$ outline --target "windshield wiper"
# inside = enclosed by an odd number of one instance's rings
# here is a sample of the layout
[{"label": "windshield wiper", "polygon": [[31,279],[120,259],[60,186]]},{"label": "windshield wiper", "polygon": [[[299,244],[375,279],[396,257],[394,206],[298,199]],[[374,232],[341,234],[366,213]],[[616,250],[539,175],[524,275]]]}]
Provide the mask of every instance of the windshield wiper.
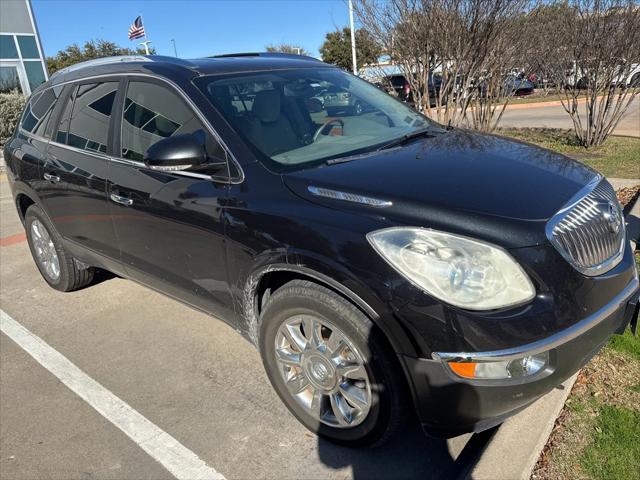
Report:
[{"label": "windshield wiper", "polygon": [[323,160],[326,165],[332,165],[349,162],[363,158],[372,153],[404,144],[415,139],[422,137],[434,137],[439,133],[444,133],[444,131],[435,129],[431,127],[409,133],[379,147],[375,149],[368,147],[358,152],[359,153],[353,152],[347,155],[341,154],[335,157],[330,157]]},{"label": "windshield wiper", "polygon": [[431,128],[424,129],[413,132],[406,134],[383,145],[377,149],[379,151],[388,149],[405,144],[418,138],[425,137],[434,137],[437,131]]},{"label": "windshield wiper", "polygon": [[347,156],[340,156],[332,158],[325,159],[324,163],[327,165],[332,165],[341,163],[345,163],[356,160],[362,158],[372,152],[368,151],[364,151],[366,152],[362,152],[355,154],[351,154]]}]

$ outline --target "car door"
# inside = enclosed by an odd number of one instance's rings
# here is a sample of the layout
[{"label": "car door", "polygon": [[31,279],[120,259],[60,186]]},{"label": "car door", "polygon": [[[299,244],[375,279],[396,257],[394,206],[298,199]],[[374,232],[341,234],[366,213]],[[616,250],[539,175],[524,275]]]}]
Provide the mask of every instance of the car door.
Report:
[{"label": "car door", "polygon": [[[224,236],[223,209],[228,190],[224,177],[228,174],[224,150],[205,126],[204,122],[174,87],[159,80],[133,77],[129,79],[120,99],[115,142],[120,155],[114,155],[109,166],[109,204],[121,254],[121,259],[130,277],[199,308],[218,315],[225,319],[231,318],[233,308],[227,278]],[[224,161],[223,181],[214,181],[206,167],[197,171],[164,172],[147,168],[142,160],[147,149],[157,142],[173,135],[196,133],[206,139],[206,150],[213,162]],[[219,162],[215,169],[215,173],[220,174]]]},{"label": "car door", "polygon": [[119,258],[119,253],[108,206],[106,184],[108,161],[109,132],[114,102],[118,88],[119,80],[92,80],[67,86],[59,101],[60,105],[52,139],[49,143],[45,162],[42,169],[43,181],[40,193],[48,213],[60,234],[74,246],[81,246],[83,250],[96,253],[102,257]]},{"label": "car door", "polygon": [[15,159],[6,158],[7,163],[16,176],[23,180],[36,192],[37,198],[41,197],[41,187],[49,182],[43,182],[43,166],[45,162],[51,124],[50,119],[58,98],[63,88],[59,87],[52,87],[36,93],[30,97],[22,116],[13,149],[14,154],[19,152]]}]

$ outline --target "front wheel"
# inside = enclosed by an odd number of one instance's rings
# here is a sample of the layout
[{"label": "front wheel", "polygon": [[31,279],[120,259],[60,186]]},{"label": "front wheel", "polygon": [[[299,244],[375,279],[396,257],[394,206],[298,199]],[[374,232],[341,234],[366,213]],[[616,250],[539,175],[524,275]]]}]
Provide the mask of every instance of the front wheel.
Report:
[{"label": "front wheel", "polygon": [[309,281],[295,280],[278,289],[270,298],[260,318],[260,351],[267,374],[278,395],[296,418],[310,430],[336,443],[352,446],[380,445],[395,433],[404,422],[406,409],[406,384],[396,360],[386,341],[362,312],[342,297],[328,289]]}]

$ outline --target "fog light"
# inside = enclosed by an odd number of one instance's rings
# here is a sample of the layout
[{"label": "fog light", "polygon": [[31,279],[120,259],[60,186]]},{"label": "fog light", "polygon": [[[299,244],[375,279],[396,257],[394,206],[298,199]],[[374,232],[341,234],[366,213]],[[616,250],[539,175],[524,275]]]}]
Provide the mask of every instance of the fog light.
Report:
[{"label": "fog light", "polygon": [[460,377],[474,379],[506,379],[527,377],[535,374],[539,372],[547,365],[549,357],[548,351],[538,354],[507,361],[490,361],[468,362],[449,362],[447,364],[452,371]]}]

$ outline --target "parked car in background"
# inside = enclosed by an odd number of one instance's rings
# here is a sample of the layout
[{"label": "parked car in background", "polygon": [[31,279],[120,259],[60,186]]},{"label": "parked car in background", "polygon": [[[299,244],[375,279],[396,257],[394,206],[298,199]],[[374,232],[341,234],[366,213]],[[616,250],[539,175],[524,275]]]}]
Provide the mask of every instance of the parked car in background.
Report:
[{"label": "parked car in background", "polygon": [[541,72],[530,73],[527,78],[533,85],[534,89],[546,89],[550,88],[555,87],[555,83],[554,83],[553,79]]},{"label": "parked car in background", "polygon": [[329,116],[334,116],[340,112],[355,115],[359,115],[363,113],[365,105],[361,99],[352,95],[352,93],[336,85],[333,85],[323,92],[323,106]]},{"label": "parked car in background", "polygon": [[[405,75],[399,74],[395,74],[384,77],[378,80],[375,84],[380,88],[384,90],[388,93],[407,103],[414,104],[414,98],[411,86]],[[442,80],[439,75],[430,74],[429,79],[429,96],[432,100],[436,97],[440,90]]]},{"label": "parked car in background", "polygon": [[[616,84],[621,84],[625,86],[632,87],[640,87],[640,64],[632,64],[629,68],[629,73],[620,73],[613,83]],[[624,68],[622,65],[620,68],[621,72],[624,72]]]},{"label": "parked car in background", "polygon": [[534,93],[534,83],[521,74],[519,75],[509,75],[505,78],[504,83],[504,87],[505,93],[510,94],[517,96],[525,96],[530,95]]},{"label": "parked car in background", "polygon": [[[4,152],[10,188],[37,268],[50,287],[67,292],[88,286],[99,268],[140,283],[227,322],[259,349],[268,378],[284,404],[304,426],[329,440],[351,446],[380,445],[415,417],[429,433],[447,437],[489,428],[521,410],[574,374],[605,344],[612,333],[623,331],[637,312],[638,276],[620,205],[610,184],[597,172],[560,154],[513,140],[439,125],[356,76],[308,57],[283,54],[244,54],[192,60],[147,56],[101,59],[63,69],[34,91]],[[323,111],[316,108],[319,88],[326,89]],[[359,115],[351,115],[357,104],[369,106]],[[231,373],[243,381],[242,366]]]},{"label": "parked car in background", "polygon": [[413,102],[413,99],[410,84],[404,75],[400,74],[395,75],[390,75],[382,78],[378,81],[377,85],[388,93],[405,102]]}]

